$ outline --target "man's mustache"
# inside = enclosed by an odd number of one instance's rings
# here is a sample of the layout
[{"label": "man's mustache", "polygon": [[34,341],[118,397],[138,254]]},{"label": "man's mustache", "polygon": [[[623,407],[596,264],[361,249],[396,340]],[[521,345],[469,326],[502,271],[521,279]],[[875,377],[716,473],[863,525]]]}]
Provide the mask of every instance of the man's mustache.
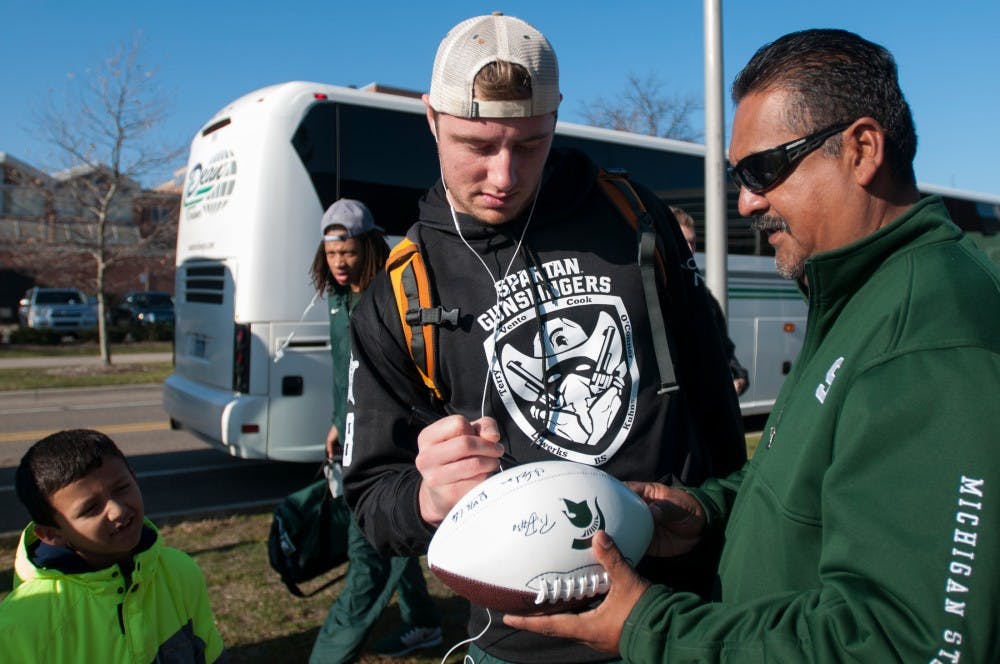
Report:
[{"label": "man's mustache", "polygon": [[751,229],[757,231],[763,231],[767,232],[776,231],[788,231],[788,227],[787,223],[782,217],[774,215],[762,215],[754,218],[751,224]]}]

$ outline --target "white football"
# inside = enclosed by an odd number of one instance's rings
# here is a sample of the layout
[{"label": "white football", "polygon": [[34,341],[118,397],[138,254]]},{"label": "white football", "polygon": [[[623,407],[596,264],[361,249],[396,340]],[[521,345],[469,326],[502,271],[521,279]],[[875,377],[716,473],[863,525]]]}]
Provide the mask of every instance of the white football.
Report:
[{"label": "white football", "polygon": [[479,605],[505,613],[554,613],[584,606],[609,590],[607,573],[596,561],[590,544],[596,531],[605,530],[631,564],[637,562],[649,546],[653,527],[651,515],[643,500],[621,482],[598,468],[566,461],[544,461],[517,466],[494,475],[471,490],[450,511],[432,538],[427,555],[429,568],[453,591]]}]

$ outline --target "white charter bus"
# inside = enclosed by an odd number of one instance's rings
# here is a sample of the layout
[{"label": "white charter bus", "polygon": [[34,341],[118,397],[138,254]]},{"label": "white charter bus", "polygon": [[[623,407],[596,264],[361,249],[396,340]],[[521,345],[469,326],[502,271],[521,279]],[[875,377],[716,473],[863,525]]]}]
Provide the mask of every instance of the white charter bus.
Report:
[{"label": "white charter bus", "polygon": [[[182,427],[237,456],[292,461],[320,461],[332,406],[330,354],[325,296],[316,297],[307,272],[318,243],[317,225],[325,208],[341,196],[363,200],[390,235],[402,235],[417,216],[417,200],[439,175],[435,147],[424,118],[423,105],[417,98],[308,82],[291,82],[260,89],[229,104],[208,121],[193,139],[185,180],[176,254],[175,369],[164,385],[164,406],[174,427]],[[802,343],[807,306],[795,285],[776,276],[768,244],[735,211],[735,188],[729,201],[729,329],[739,358],[750,372],[750,389],[740,400],[744,414],[767,413]],[[667,202],[684,207],[701,225],[703,216],[703,145],[559,122],[555,144],[581,148],[605,168],[623,168]]]}]

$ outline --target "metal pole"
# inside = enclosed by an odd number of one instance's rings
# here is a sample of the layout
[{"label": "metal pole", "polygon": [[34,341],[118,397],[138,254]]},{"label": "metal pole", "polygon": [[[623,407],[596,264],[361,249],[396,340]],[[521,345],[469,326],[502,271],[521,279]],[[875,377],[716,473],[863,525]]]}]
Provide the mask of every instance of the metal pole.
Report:
[{"label": "metal pole", "polygon": [[725,170],[725,144],[723,112],[721,0],[704,0],[705,133],[706,150],[704,164],[706,244],[705,248],[706,274],[707,285],[721,305],[724,313],[728,313],[726,203]]}]

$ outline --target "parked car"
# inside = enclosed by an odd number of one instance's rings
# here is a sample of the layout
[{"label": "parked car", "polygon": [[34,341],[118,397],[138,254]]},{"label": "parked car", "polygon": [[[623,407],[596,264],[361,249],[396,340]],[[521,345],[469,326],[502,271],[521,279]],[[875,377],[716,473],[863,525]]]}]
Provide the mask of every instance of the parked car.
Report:
[{"label": "parked car", "polygon": [[73,332],[95,328],[97,324],[96,306],[87,296],[77,289],[71,288],[48,288],[36,287],[28,290],[19,302],[18,319],[20,325],[31,328],[60,330]]},{"label": "parked car", "polygon": [[168,293],[157,291],[137,291],[127,293],[111,310],[109,316],[112,325],[122,327],[133,327],[150,326],[156,324],[172,326],[174,322],[174,304],[172,296]]}]

